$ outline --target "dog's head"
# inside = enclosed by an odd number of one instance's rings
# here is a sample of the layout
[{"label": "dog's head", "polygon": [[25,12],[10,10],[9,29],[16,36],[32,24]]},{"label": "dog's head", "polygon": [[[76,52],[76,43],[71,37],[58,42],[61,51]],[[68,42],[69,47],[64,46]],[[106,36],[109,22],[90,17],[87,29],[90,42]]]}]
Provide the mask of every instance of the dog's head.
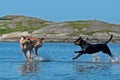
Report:
[{"label": "dog's head", "polygon": [[22,36],[20,40],[20,43],[24,49],[25,47],[28,48],[26,47],[31,45],[31,42],[30,37],[26,36]]},{"label": "dog's head", "polygon": [[83,41],[82,37],[80,37],[73,43],[76,45],[81,45]]},{"label": "dog's head", "polygon": [[26,36],[22,36],[20,40],[21,43],[23,44],[30,43],[31,42],[30,37]]}]

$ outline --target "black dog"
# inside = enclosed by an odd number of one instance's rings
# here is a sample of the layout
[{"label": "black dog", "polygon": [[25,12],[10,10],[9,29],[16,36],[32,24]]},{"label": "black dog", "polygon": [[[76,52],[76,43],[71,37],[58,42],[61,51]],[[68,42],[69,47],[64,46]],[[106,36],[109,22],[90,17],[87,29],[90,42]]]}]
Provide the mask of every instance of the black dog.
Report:
[{"label": "black dog", "polygon": [[112,59],[114,57],[111,52],[108,46],[107,45],[108,42],[110,42],[113,36],[112,34],[110,38],[110,39],[104,43],[100,44],[91,44],[87,42],[80,37],[74,42],[75,45],[79,45],[81,48],[81,50],[80,51],[76,51],[74,52],[78,54],[73,58],[72,57],[73,60],[78,58],[79,57],[83,54],[94,54],[94,53],[102,51],[102,52],[108,54]]}]

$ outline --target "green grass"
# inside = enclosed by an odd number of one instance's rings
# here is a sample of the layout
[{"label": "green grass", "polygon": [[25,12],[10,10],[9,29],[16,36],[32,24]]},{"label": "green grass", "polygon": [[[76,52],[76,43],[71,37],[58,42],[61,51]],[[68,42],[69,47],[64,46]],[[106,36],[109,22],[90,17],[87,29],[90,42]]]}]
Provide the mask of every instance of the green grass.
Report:
[{"label": "green grass", "polygon": [[[73,21],[75,22],[70,21],[66,23],[70,23],[68,24],[79,31],[76,33],[81,33],[85,35],[92,35],[93,33],[100,32],[108,32],[106,33],[110,32],[114,32],[116,31],[106,29],[95,31],[82,31],[83,28],[88,28],[93,25],[89,24],[88,24],[83,21]],[[109,26],[113,26],[115,24],[109,24]]]},{"label": "green grass", "polygon": [[24,26],[17,24],[17,27],[13,29],[9,28],[4,29],[0,29],[0,34],[5,34],[13,32],[22,31],[20,32],[24,31],[28,31],[30,33],[34,32],[33,31],[41,28],[47,26],[47,24],[43,24],[39,26],[32,26],[30,27]]},{"label": "green grass", "polygon": [[97,32],[102,32],[100,33],[104,32],[108,33],[109,32],[114,32],[116,31],[105,29],[97,31],[82,31],[80,32],[86,35],[91,35]]},{"label": "green grass", "polygon": [[15,29],[0,29],[0,34],[4,34],[8,33],[15,32]]},{"label": "green grass", "polygon": [[[4,24],[0,26],[0,27],[4,26],[6,28],[4,29],[0,28],[0,34],[5,34],[13,32],[22,31],[20,32],[27,31],[30,33],[31,33],[35,30],[39,29],[43,27],[48,26],[48,24],[44,24],[45,21],[42,21],[38,22],[40,21],[36,21],[32,22],[30,19],[29,21],[27,21],[29,26],[24,26],[23,27],[22,22],[18,22],[14,24],[16,24],[16,28],[11,29],[10,27],[9,29],[8,25],[11,23],[7,22],[9,23],[5,22],[4,23]],[[81,29],[88,28],[93,25],[86,23],[84,22],[86,21],[70,21],[68,22],[67,22],[69,26],[74,27],[72,28],[79,30],[75,33],[82,33],[86,35],[92,35],[93,33],[100,32],[114,32],[114,31],[106,29],[101,30],[97,31],[84,31]],[[38,26],[33,26],[31,25],[37,23],[35,24],[40,23],[42,24]],[[56,34],[54,32],[50,32],[49,34]],[[109,24],[109,26],[113,26],[115,24]]]},{"label": "green grass", "polygon": [[111,26],[116,26],[116,24],[109,24],[106,26],[113,27]]},{"label": "green grass", "polygon": [[78,31],[80,31],[84,28],[87,28],[91,25],[89,24],[83,24],[78,21],[74,22],[68,22],[70,26],[71,26],[76,29],[78,29]]}]

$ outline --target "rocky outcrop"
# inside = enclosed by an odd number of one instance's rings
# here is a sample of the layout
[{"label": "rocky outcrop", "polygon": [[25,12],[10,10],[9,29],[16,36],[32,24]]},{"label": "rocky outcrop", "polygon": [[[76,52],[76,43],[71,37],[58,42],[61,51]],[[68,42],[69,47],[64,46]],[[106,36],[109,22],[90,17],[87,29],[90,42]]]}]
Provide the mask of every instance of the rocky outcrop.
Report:
[{"label": "rocky outcrop", "polygon": [[[77,36],[69,35],[72,33],[68,34],[70,33],[62,33],[58,34],[60,33],[55,34],[47,33],[49,34],[45,33],[37,34],[36,32],[35,34],[33,33],[31,34],[25,31],[26,32],[15,32],[7,34],[6,34],[0,36],[0,41],[19,41],[22,35],[23,36],[29,36],[33,37],[44,38],[42,37],[46,38],[46,41],[49,42],[73,42],[74,41],[80,36],[84,39],[88,38],[90,40],[88,41],[93,43],[100,42],[104,42],[109,39],[109,38],[112,33],[113,37],[113,38],[111,42],[116,43],[120,43],[120,33],[111,32],[109,33],[100,33],[102,32],[94,33],[95,34],[88,36],[90,35],[86,35],[80,34]],[[44,33],[44,30],[43,31]]]},{"label": "rocky outcrop", "polygon": [[24,32],[15,32],[7,34],[4,34],[0,36],[0,41],[19,41],[22,35],[23,36],[31,36],[31,34],[30,34],[26,31]]},{"label": "rocky outcrop", "polygon": [[48,21],[36,18],[32,17],[22,16],[12,15],[8,15],[6,16],[5,16],[1,18],[0,19],[0,27],[3,26],[1,27],[10,28],[15,28],[20,26],[21,27],[26,27],[39,26],[43,24],[48,24],[52,22]]},{"label": "rocky outcrop", "polygon": [[11,15],[13,16],[5,16],[1,18],[0,19],[0,41],[19,41],[20,37],[23,36],[29,36],[41,38],[44,37],[46,38],[46,41],[57,41],[72,42],[80,36],[82,36],[85,40],[85,38],[89,38],[89,41],[92,42],[103,42],[109,39],[110,35],[113,34],[113,37],[112,42],[116,42],[119,43],[120,41],[120,25],[112,24],[101,21],[95,20],[78,21],[60,22],[53,22],[40,19],[31,17],[21,16],[15,16]]}]

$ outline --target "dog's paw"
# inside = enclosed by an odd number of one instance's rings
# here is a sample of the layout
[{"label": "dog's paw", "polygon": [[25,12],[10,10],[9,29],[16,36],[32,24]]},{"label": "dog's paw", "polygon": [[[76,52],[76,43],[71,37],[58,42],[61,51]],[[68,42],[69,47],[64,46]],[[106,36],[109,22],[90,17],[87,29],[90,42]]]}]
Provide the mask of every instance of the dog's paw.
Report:
[{"label": "dog's paw", "polygon": [[78,53],[78,51],[74,51],[74,53]]},{"label": "dog's paw", "polygon": [[74,60],[77,58],[72,58]]}]

